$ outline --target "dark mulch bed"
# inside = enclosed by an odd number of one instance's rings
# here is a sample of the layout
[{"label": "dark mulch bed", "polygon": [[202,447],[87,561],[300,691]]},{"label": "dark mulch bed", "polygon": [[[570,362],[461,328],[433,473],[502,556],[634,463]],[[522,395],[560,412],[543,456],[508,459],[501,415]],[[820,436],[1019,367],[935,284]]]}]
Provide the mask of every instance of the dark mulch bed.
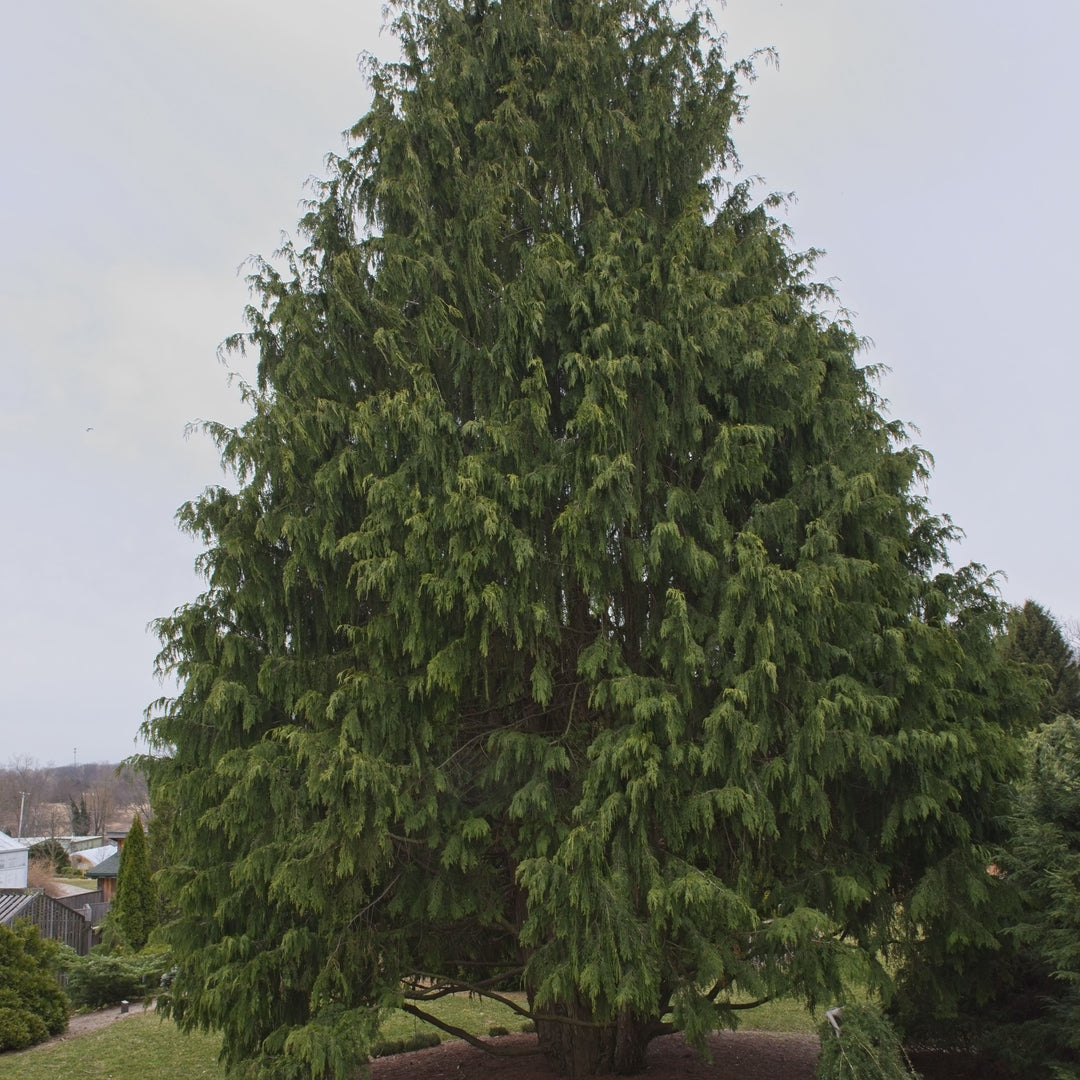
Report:
[{"label": "dark mulch bed", "polygon": [[[713,1061],[707,1061],[687,1046],[680,1034],[655,1039],[650,1045],[644,1077],[654,1080],[812,1080],[820,1047],[817,1035],[781,1034],[744,1030],[734,1033],[720,1033],[711,1037],[707,1045]],[[462,1042],[448,1042],[431,1049],[380,1059],[371,1064],[371,1080],[556,1080],[557,1075],[537,1048],[535,1035],[514,1035],[488,1041],[494,1049],[518,1053],[533,1051],[525,1056],[495,1056]],[[960,1053],[924,1052],[911,1059],[925,1080],[991,1080],[985,1064]]]}]

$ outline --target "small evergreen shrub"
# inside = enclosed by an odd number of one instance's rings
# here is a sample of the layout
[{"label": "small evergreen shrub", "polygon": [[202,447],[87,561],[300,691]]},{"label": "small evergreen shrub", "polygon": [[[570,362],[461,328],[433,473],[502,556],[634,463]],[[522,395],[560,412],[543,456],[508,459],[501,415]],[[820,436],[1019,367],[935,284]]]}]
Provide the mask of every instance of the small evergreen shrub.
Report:
[{"label": "small evergreen shrub", "polygon": [[122,1000],[139,999],[156,992],[164,973],[171,964],[168,952],[158,949],[134,955],[92,952],[85,957],[74,957],[69,961],[67,987],[72,1001],[77,1007],[96,1008],[118,1003]]},{"label": "small evergreen shrub", "polygon": [[523,1033],[531,1034],[536,1033],[536,1026],[534,1021],[528,1021],[523,1023],[519,1026],[519,1030]]},{"label": "small evergreen shrub", "polygon": [[381,1040],[375,1044],[370,1052],[371,1058],[378,1058],[390,1056],[404,1052],[405,1046],[405,1040],[400,1039],[391,1039]]},{"label": "small evergreen shrub", "polygon": [[499,1037],[506,1036],[510,1033],[506,1027],[499,1025],[493,1025],[488,1028],[488,1033],[489,1037]]},{"label": "small evergreen shrub", "polygon": [[39,1016],[24,1009],[6,1008],[0,1007],[0,1050],[20,1050],[45,1040],[48,1036],[48,1030]]},{"label": "small evergreen shrub", "polygon": [[440,1045],[441,1039],[439,1035],[434,1032],[416,1032],[404,1040],[404,1051],[409,1052],[427,1048],[431,1048]]},{"label": "small evergreen shrub", "polygon": [[895,1030],[876,1008],[868,1006],[846,1006],[842,1011],[839,1036],[828,1020],[819,1027],[822,1052],[815,1074],[816,1080],[915,1080],[916,1074],[912,1071]]},{"label": "small evergreen shrub", "polygon": [[148,848],[140,817],[135,816],[121,854],[116,896],[111,912],[120,935],[125,945],[136,951],[143,949],[157,921],[158,901],[151,873]]},{"label": "small evergreen shrub", "polygon": [[69,1007],[68,999],[58,985],[55,974],[59,963],[59,947],[56,942],[41,938],[38,929],[27,921],[19,919],[12,928],[0,926],[0,1051],[23,1049],[61,1032],[67,1027]]}]

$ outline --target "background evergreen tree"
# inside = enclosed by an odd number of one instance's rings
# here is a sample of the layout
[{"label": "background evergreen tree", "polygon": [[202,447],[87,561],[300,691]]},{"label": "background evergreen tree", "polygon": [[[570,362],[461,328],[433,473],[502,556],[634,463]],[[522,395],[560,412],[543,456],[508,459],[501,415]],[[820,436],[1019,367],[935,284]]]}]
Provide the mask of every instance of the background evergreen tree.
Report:
[{"label": "background evergreen tree", "polygon": [[1015,673],[994,643],[1003,614],[976,567],[942,573],[951,527],[924,507],[925,458],[882,413],[852,328],[823,313],[832,298],[749,187],[728,181],[736,158],[729,137],[749,65],[727,63],[699,13],[678,23],[665,5],[637,0],[417,0],[395,6],[402,62],[370,66],[374,100],[301,225],[307,246],[286,246],[283,267],[258,266],[249,334],[232,344],[259,351],[252,419],[238,431],[210,425],[238,487],[210,489],[180,511],[181,524],[206,543],[207,592],[159,623],[162,668],[182,681],[145,729],[163,753],[148,764],[153,799],[171,807],[167,886],[178,915],[166,930],[180,968],[169,1003],[181,1026],[223,1029],[226,1061],[277,1076],[346,1076],[374,1037],[380,1008],[398,1003],[422,1016],[424,999],[453,987],[484,990],[520,980],[546,1052],[569,1075],[641,1070],[648,1039],[677,1025],[696,1043],[756,997],[793,992],[814,1003],[889,978],[880,961],[902,918],[913,949],[945,930],[952,941],[985,938],[986,851],[1016,759],[1007,724],[1017,711]]},{"label": "background evergreen tree", "polygon": [[158,912],[156,890],[152,879],[147,842],[140,818],[136,816],[128,833],[121,853],[116,895],[111,912],[124,943],[136,951],[142,949],[156,924]]},{"label": "background evergreen tree", "polygon": [[1012,928],[1013,939],[1020,951],[1021,969],[1028,972],[1028,997],[1035,986],[1040,994],[1008,1046],[1015,1064],[1029,1071],[1044,1067],[1046,1076],[1080,1078],[1080,720],[1067,716],[1060,716],[1031,735],[1029,742],[1030,763],[1007,865],[1023,894],[1024,918]]},{"label": "background evergreen tree", "polygon": [[1027,741],[1027,770],[1010,823],[1010,834],[994,866],[1001,889],[995,909],[996,947],[966,951],[962,958],[967,991],[945,1002],[930,1000],[914,985],[903,996],[908,1012],[901,1020],[910,1034],[947,1045],[977,1045],[1011,1074],[1068,1078],[1080,1078],[1080,722],[1066,715],[1032,730]]},{"label": "background evergreen tree", "polygon": [[81,797],[78,805],[72,797],[70,801],[71,828],[73,836],[86,836],[91,834],[91,822],[85,801],[85,797]]},{"label": "background evergreen tree", "polygon": [[1010,610],[1004,647],[1010,659],[1033,665],[1046,684],[1039,710],[1039,721],[1047,724],[1063,714],[1080,718],[1080,665],[1074,652],[1066,640],[1062,627],[1050,612],[1034,601],[1028,599],[1022,606]]}]

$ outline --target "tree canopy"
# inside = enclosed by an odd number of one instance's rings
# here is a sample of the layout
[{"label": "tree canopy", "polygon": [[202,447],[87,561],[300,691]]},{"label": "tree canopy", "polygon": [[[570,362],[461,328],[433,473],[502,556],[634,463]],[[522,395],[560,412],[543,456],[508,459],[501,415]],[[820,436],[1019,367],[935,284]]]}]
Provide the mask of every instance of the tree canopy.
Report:
[{"label": "tree canopy", "polygon": [[856,336],[775,217],[777,204],[738,180],[730,127],[740,114],[751,65],[728,62],[704,15],[639,0],[415,0],[393,5],[401,62],[369,65],[374,97],[278,264],[258,263],[248,332],[230,344],[259,353],[251,419],[237,430],[210,425],[236,485],[209,489],[179,512],[182,526],[205,543],[206,592],[158,623],[161,667],[182,686],[149,720],[151,797],[170,806],[169,936],[179,968],[168,1005],[183,1026],[223,1029],[226,1062],[268,1076],[344,1076],[370,1045],[380,1009],[460,989],[524,988],[546,1052],[569,1075],[640,1070],[649,1038],[676,1025],[696,1041],[770,993],[830,1001],[852,982],[883,984],[900,911],[914,943],[947,918],[953,938],[978,937],[986,854],[1013,767],[1014,674],[993,641],[1004,614],[978,568],[948,569],[949,522],[930,515],[922,491],[928,459],[883,412]]},{"label": "tree canopy", "polygon": [[1080,720],[1063,714],[1032,733],[1028,740],[1029,768],[1014,829],[1010,867],[1024,896],[1024,919],[1011,929],[1020,961],[1017,970],[1036,973],[1030,980],[1037,988],[1036,1007],[1012,1028],[1014,1061],[1026,1057],[1026,1066],[1045,1070],[1047,1075],[1075,1078],[1080,1075]]},{"label": "tree canopy", "polygon": [[1038,720],[1046,724],[1065,714],[1080,719],[1080,665],[1059,624],[1052,614],[1039,604],[1029,599],[1009,612],[1004,646],[1010,658],[1033,666],[1045,685],[1039,710]]}]

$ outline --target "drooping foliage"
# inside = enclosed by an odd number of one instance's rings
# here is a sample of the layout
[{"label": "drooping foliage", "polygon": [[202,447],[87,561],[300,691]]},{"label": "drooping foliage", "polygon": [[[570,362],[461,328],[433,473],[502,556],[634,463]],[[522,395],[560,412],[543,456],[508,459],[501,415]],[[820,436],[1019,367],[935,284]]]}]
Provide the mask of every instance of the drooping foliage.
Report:
[{"label": "drooping foliage", "polygon": [[136,815],[127,835],[121,854],[116,896],[111,914],[115,921],[123,942],[136,952],[144,947],[157,921],[158,905],[155,886],[152,879],[147,842],[140,818]]},{"label": "drooping foliage", "polygon": [[974,1022],[961,1013],[961,1018],[988,1053],[1019,1075],[1040,1075],[1062,1080],[1080,1079],[1080,721],[1065,714],[1031,732],[1027,741],[1027,770],[999,868],[1007,883],[1009,903],[1001,910],[999,936],[1001,946]]},{"label": "drooping foliage", "polygon": [[838,1011],[839,1019],[832,1015],[820,1025],[821,1056],[815,1071],[815,1080],[917,1080],[918,1075],[913,1071],[896,1034],[885,1017],[875,1007],[849,1005]]},{"label": "drooping foliage", "polygon": [[985,856],[1012,764],[1013,677],[992,639],[1002,612],[976,568],[940,572],[951,532],[919,495],[926,457],[883,415],[852,328],[822,312],[831,301],[766,205],[730,179],[735,162],[729,135],[750,66],[729,63],[698,12],[679,22],[665,4],[631,0],[417,0],[395,6],[401,62],[370,66],[374,100],[301,224],[305,244],[285,248],[283,268],[259,265],[245,346],[260,356],[251,420],[238,430],[213,428],[236,489],[212,488],[180,511],[181,524],[204,543],[207,592],[159,623],[162,668],[182,683],[146,725],[162,754],[148,764],[153,797],[170,807],[169,936],[179,967],[169,1006],[182,1025],[223,1029],[225,1061],[264,1076],[344,1076],[372,1041],[380,1008],[460,988],[524,987],[546,1051],[570,1075],[638,1070],[666,1012],[695,1041],[757,997],[786,991],[825,1001],[848,981],[885,981],[878,959],[905,918],[914,943],[948,917],[959,935],[978,936]]},{"label": "drooping foliage", "polygon": [[1034,1065],[1036,1052],[1043,1058],[1047,1075],[1075,1080],[1080,1076],[1080,718],[1061,716],[1040,728],[1029,737],[1029,772],[1023,792],[1009,866],[1023,891],[1025,918],[1012,930],[1027,969],[1035,969],[1041,981],[1040,1010],[1020,1032],[1021,1046],[1029,1050],[1027,1064]]},{"label": "drooping foliage", "polygon": [[[927,1001],[925,980],[904,989],[901,1022],[911,1036],[947,1045],[966,1044],[979,1048],[989,1061],[1005,1067],[1009,1074],[1075,1079],[1080,1077],[1080,722],[1067,715],[1030,731],[1026,745],[1026,771],[1009,824],[1009,833],[993,867],[1001,888],[988,923],[995,928],[995,948],[960,949],[961,989],[943,1001]],[[922,1006],[921,1016],[912,1006]]]},{"label": "drooping foliage", "polygon": [[987,1057],[1017,1074],[1080,1078],[1080,995],[1080,762],[1080,725],[1068,711],[1073,656],[1055,619],[1040,606],[1030,601],[1009,612],[1006,633],[999,638],[1001,653],[1017,666],[1017,686],[1027,680],[1029,708],[1016,714],[1029,716],[1035,727],[1026,736],[1024,772],[1006,820],[1005,833],[990,870],[994,880],[992,902],[983,917],[992,939],[940,944],[921,951],[901,974],[901,991],[895,1003],[899,1021],[910,1038],[950,1046],[962,1044],[978,1047]]}]

